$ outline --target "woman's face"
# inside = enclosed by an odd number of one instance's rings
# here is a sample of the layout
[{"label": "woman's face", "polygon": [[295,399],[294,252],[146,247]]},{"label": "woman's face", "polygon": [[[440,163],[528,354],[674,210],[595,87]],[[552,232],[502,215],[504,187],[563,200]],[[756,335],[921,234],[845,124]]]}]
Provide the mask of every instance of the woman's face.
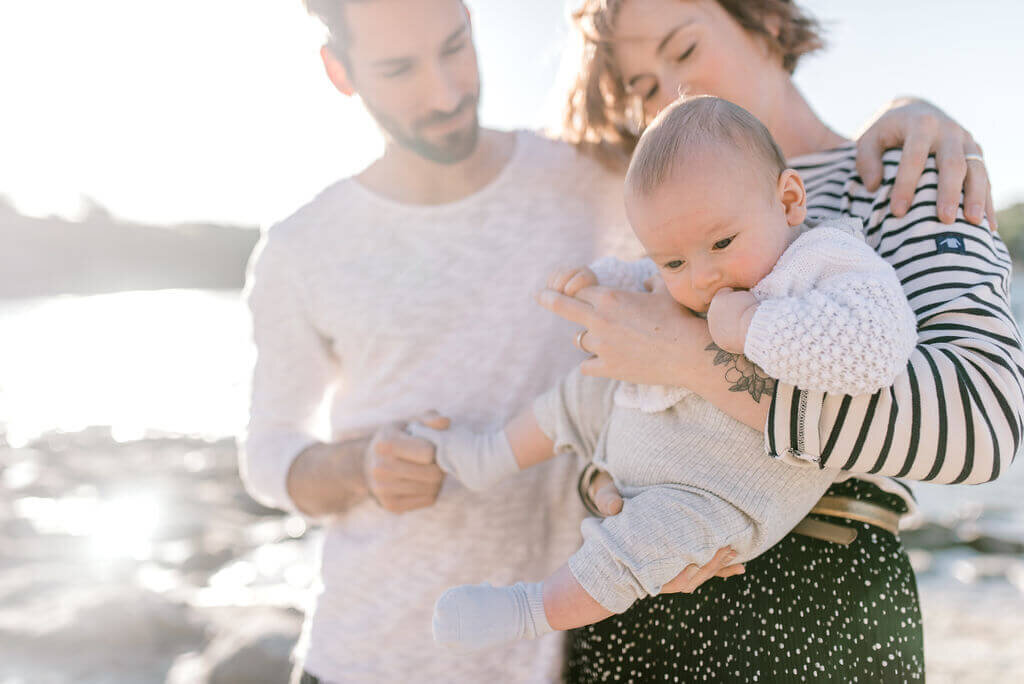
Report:
[{"label": "woman's face", "polygon": [[[744,107],[772,129],[770,120],[783,91],[781,86],[790,76],[782,67],[781,56],[771,50],[763,39],[746,31],[715,0],[626,0],[621,7],[615,26],[615,57],[627,91],[641,100],[648,120],[681,95],[714,95]],[[769,21],[767,28],[773,32],[773,26]]]}]

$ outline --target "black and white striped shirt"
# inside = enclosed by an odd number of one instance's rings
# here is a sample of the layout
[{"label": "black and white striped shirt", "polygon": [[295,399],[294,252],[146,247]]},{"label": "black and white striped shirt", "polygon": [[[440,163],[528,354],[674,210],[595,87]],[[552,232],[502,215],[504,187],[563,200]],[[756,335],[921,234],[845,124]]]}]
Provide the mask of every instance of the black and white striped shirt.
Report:
[{"label": "black and white striped shirt", "polygon": [[864,221],[867,241],[896,271],[917,318],[918,342],[907,367],[892,386],[875,394],[854,397],[801,390],[779,382],[771,402],[765,441],[772,456],[858,473],[943,483],[982,483],[996,478],[1008,468],[1021,440],[1024,412],[1024,350],[1010,307],[1011,261],[1004,243],[984,225],[976,226],[959,217],[953,225],[941,224],[936,217],[937,172],[932,158],[919,182],[909,212],[901,219],[889,213],[889,196],[902,152],[896,149],[884,153],[884,183],[873,193],[864,187],[855,169],[855,148],[853,144],[792,160],[791,165],[802,174],[808,193],[809,215],[825,217],[852,216]]}]

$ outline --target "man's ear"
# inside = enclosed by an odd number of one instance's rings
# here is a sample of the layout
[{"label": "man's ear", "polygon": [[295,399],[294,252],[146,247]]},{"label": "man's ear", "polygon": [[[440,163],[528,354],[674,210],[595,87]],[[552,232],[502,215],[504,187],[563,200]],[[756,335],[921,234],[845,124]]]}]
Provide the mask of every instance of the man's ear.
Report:
[{"label": "man's ear", "polygon": [[805,187],[799,174],[794,169],[785,169],[780,175],[777,189],[779,198],[785,209],[787,221],[790,226],[797,226],[804,222],[807,215],[807,208],[806,204],[807,198]]},{"label": "man's ear", "polygon": [[325,69],[327,75],[334,87],[345,96],[352,96],[356,93],[351,83],[345,66],[335,55],[326,44],[320,48],[320,53]]}]

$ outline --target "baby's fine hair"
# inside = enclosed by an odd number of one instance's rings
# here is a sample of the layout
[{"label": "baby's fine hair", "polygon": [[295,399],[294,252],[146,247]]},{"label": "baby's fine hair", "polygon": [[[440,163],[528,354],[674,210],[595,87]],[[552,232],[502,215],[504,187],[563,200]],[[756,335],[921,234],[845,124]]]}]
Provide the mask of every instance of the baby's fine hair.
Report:
[{"label": "baby's fine hair", "polygon": [[669,180],[677,166],[687,163],[687,152],[710,146],[729,145],[752,162],[763,165],[766,181],[770,178],[773,187],[787,166],[784,156],[768,130],[759,120],[743,108],[725,100],[711,96],[699,96],[679,100],[666,107],[643,133],[634,152],[626,177],[626,186],[640,195],[647,195]]}]

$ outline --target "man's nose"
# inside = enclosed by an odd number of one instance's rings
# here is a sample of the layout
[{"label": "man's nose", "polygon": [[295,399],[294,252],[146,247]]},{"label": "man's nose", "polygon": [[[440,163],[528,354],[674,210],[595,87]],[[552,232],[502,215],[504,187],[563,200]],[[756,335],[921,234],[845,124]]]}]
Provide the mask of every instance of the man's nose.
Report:
[{"label": "man's nose", "polygon": [[430,71],[425,94],[431,110],[439,112],[450,113],[457,109],[463,98],[455,75],[442,64],[436,63]]}]

